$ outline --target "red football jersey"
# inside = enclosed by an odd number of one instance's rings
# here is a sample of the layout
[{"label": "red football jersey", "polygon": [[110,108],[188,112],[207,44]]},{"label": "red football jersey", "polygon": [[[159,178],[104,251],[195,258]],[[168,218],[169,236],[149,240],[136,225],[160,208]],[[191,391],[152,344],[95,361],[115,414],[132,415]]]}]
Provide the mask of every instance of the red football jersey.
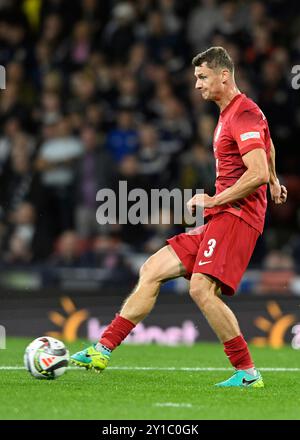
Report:
[{"label": "red football jersey", "polygon": [[[268,124],[266,118],[258,106],[244,94],[237,94],[220,114],[219,120],[214,133],[214,154],[216,161],[216,194],[218,194],[234,184],[242,175],[247,169],[242,160],[243,155],[257,148],[265,149],[268,161],[270,156],[271,139]],[[248,196],[233,203],[210,208],[204,210],[204,216],[207,217],[223,211],[229,212],[241,218],[250,225],[261,233],[263,230],[267,201],[266,191],[268,185],[263,185],[254,192]]]}]

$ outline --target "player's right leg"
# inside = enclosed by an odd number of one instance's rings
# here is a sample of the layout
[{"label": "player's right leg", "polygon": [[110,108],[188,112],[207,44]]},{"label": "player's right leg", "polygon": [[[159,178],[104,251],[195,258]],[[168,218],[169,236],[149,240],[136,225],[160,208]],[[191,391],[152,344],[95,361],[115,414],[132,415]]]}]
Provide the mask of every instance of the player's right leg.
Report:
[{"label": "player's right leg", "polygon": [[132,329],[150,313],[156,301],[161,284],[169,279],[180,277],[185,274],[185,269],[172,247],[168,245],[162,248],[148,259],[141,268],[138,284],[134,290],[125,301],[119,313],[105,330],[98,343],[87,348],[71,356],[71,362],[76,365],[88,369],[93,368],[97,371],[101,371],[105,369],[108,363],[111,352],[125,339]]}]

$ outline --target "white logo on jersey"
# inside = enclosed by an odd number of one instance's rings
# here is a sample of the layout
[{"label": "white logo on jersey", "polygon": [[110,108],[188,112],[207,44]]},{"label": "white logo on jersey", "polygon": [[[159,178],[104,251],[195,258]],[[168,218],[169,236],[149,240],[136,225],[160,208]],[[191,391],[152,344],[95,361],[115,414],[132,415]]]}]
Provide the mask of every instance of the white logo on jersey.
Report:
[{"label": "white logo on jersey", "polygon": [[222,123],[218,123],[220,124],[218,125],[214,139],[215,143],[216,142],[220,134],[222,126]]},{"label": "white logo on jersey", "polygon": [[199,266],[207,264],[213,262],[211,261],[203,261],[205,262],[200,261],[199,264]]},{"label": "white logo on jersey", "polygon": [[260,132],[247,132],[240,135],[241,142],[242,141],[244,141],[248,139],[255,138],[260,138]]}]

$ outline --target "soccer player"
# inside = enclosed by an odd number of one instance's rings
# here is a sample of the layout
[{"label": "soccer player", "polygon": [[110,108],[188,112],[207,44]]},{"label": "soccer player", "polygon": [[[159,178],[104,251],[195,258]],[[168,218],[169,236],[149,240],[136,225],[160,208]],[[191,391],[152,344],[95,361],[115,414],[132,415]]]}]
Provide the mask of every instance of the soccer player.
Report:
[{"label": "soccer player", "polygon": [[214,134],[213,145],[216,162],[216,193],[213,197],[206,194],[196,194],[187,204],[191,212],[197,205],[203,207],[206,224],[187,233],[182,233],[167,240],[167,245],[151,256],[141,268],[139,280],[135,289],[129,296],[116,316],[100,337],[99,342],[72,356],[72,362],[79,366],[96,369],[100,371],[106,368],[112,351],[121,343],[137,324],[147,316],[154,306],[161,284],[168,279],[184,276],[190,280],[190,294],[224,347],[224,351],[235,370],[232,377],[215,385],[222,387],[264,387],[262,375],[256,370],[246,342],[242,334],[235,316],[228,306],[220,299],[220,292],[225,295],[233,295],[246,269],[255,247],[256,241],[263,230],[267,201],[266,193],[268,182],[272,200],[277,204],[283,204],[287,198],[287,190],[277,179],[275,167],[275,150],[271,138],[266,118],[258,106],[238,89],[234,77],[234,65],[227,51],[221,47],[212,47],[194,57],[192,62],[195,67],[196,87],[202,95],[203,99],[214,101],[220,108],[220,117]]}]

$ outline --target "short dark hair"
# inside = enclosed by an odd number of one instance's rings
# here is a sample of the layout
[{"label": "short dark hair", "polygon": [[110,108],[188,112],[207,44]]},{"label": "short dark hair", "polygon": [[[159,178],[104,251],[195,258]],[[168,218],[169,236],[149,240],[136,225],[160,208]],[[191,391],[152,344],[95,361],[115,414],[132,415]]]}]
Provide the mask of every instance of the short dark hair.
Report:
[{"label": "short dark hair", "polygon": [[208,67],[211,69],[223,68],[227,68],[232,74],[234,70],[234,64],[230,56],[226,50],[222,47],[211,47],[205,51],[200,53],[193,58],[192,63],[195,66],[200,66],[206,62]]}]

